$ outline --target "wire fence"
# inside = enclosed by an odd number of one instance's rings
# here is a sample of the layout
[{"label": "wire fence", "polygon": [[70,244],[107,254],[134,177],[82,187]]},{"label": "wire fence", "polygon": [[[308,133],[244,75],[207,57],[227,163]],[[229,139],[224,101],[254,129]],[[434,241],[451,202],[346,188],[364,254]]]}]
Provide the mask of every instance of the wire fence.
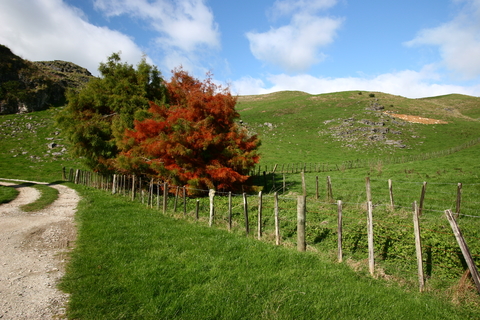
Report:
[{"label": "wire fence", "polygon": [[[338,254],[339,228],[338,200],[342,201],[341,242],[343,258],[355,269],[366,270],[368,266],[369,251],[367,221],[367,201],[370,196],[373,209],[373,225],[375,276],[390,278],[414,285],[418,276],[412,205],[423,197],[420,220],[421,247],[427,288],[447,288],[456,285],[468,268],[445,214],[445,209],[453,210],[476,265],[480,264],[480,213],[478,207],[480,196],[480,184],[434,183],[407,181],[391,181],[380,179],[369,179],[369,188],[364,179],[346,179],[325,177],[315,180],[315,186],[310,185],[308,193],[304,185],[303,193],[307,194],[305,239],[308,250],[314,250],[336,259]],[[94,173],[71,169],[69,173],[64,173],[66,179],[76,183],[105,190],[114,194],[124,196],[133,201],[137,201],[164,214],[176,216],[258,238],[264,241],[293,247],[298,244],[298,196],[303,190],[292,192],[293,187],[271,189],[271,193],[246,194],[223,191],[201,190],[180,186],[171,186],[162,181],[131,176],[117,175],[105,177]],[[318,184],[323,180],[323,188]],[[195,193],[195,197],[187,196]]]},{"label": "wire fence", "polygon": [[260,176],[264,173],[298,173],[302,172],[311,173],[316,173],[338,171],[342,171],[348,169],[367,168],[382,165],[408,163],[406,162],[420,161],[443,157],[455,153],[480,143],[480,137],[462,144],[448,149],[414,155],[385,157],[379,158],[368,158],[344,161],[340,164],[336,163],[316,163],[306,162],[283,164],[258,165],[248,173],[248,175],[255,176]]}]

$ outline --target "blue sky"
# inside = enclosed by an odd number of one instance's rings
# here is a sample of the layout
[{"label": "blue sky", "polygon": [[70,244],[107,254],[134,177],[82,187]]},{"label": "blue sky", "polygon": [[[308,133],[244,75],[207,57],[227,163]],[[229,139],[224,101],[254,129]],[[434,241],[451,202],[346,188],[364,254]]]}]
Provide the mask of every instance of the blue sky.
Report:
[{"label": "blue sky", "polygon": [[149,62],[158,66],[165,78],[170,78],[170,70],[181,65],[196,77],[203,78],[209,70],[217,83],[229,85],[234,94],[258,94],[284,90],[299,90],[314,94],[350,90],[379,91],[412,98],[458,93],[480,96],[480,0],[408,0],[396,1],[374,0],[247,0],[240,1],[208,0],[1,0],[0,5],[0,43],[8,46],[15,53],[29,60],[68,60],[85,67],[95,74],[99,63],[112,53],[121,51],[123,60],[135,65],[145,53]]}]

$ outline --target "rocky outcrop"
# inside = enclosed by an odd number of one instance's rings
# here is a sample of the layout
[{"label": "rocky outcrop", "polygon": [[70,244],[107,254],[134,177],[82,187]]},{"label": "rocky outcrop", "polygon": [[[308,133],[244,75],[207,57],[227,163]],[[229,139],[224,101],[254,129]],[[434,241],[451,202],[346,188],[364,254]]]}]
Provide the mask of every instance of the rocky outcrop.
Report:
[{"label": "rocky outcrop", "polygon": [[[367,106],[362,114],[343,119],[343,118],[326,120],[322,123],[327,127],[319,131],[319,135],[329,136],[338,141],[342,141],[342,146],[357,149],[362,149],[370,147],[375,148],[408,148],[406,142],[402,139],[410,136],[413,140],[414,129],[410,126],[408,122],[392,117],[390,114],[383,112],[384,106],[378,103],[376,98]],[[358,119],[357,116],[364,116],[370,119]]]},{"label": "rocky outcrop", "polygon": [[11,52],[6,46],[0,45],[0,114],[23,113],[47,109],[48,107],[61,105],[65,103],[65,93],[68,88],[77,88],[82,86],[93,77],[90,72],[86,69],[69,62],[61,61],[51,61],[33,62],[25,60]]}]

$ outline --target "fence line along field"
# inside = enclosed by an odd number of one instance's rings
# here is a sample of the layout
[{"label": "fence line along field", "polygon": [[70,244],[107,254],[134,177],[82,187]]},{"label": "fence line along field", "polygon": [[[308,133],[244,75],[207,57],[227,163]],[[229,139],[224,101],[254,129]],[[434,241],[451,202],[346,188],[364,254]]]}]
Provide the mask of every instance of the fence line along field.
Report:
[{"label": "fence line along field", "polygon": [[[362,270],[368,270],[372,275],[390,278],[398,278],[413,285],[421,275],[420,290],[446,288],[459,281],[467,270],[465,258],[446,217],[446,210],[453,211],[464,239],[471,251],[472,261],[478,264],[480,260],[480,215],[477,202],[480,194],[480,184],[433,183],[376,179],[333,179],[329,176],[325,177],[324,193],[319,196],[318,175],[315,179],[315,195],[297,196],[308,192],[260,192],[256,194],[233,194],[227,191],[195,190],[195,197],[187,197],[192,192],[185,187],[171,186],[161,181],[143,179],[125,175],[101,176],[93,173],[70,169],[66,178],[78,183],[100,188],[142,203],[167,215],[172,215],[241,233],[272,243],[298,247],[300,251],[315,250],[340,261],[346,260]],[[414,231],[414,214],[418,215],[418,235]],[[419,273],[417,254],[422,255],[423,266]],[[421,242],[420,249],[415,248]]]}]

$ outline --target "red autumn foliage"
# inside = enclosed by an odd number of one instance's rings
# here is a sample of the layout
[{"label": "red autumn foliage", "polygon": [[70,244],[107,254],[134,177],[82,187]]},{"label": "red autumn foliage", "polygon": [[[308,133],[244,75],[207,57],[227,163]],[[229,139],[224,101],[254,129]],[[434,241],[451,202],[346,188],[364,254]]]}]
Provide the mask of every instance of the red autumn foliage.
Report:
[{"label": "red autumn foliage", "polygon": [[256,135],[250,136],[245,128],[234,122],[240,116],[235,110],[236,98],[232,96],[228,90],[216,85],[208,78],[202,82],[180,69],[174,71],[171,81],[166,84],[169,104],[158,105],[151,102],[148,117],[142,121],[135,121],[133,130],[126,130],[123,151],[117,161],[117,167],[126,171],[147,174],[178,185],[187,185],[194,188],[210,188],[236,190],[249,178],[242,173],[254,166],[259,160],[257,149],[260,143]]}]

